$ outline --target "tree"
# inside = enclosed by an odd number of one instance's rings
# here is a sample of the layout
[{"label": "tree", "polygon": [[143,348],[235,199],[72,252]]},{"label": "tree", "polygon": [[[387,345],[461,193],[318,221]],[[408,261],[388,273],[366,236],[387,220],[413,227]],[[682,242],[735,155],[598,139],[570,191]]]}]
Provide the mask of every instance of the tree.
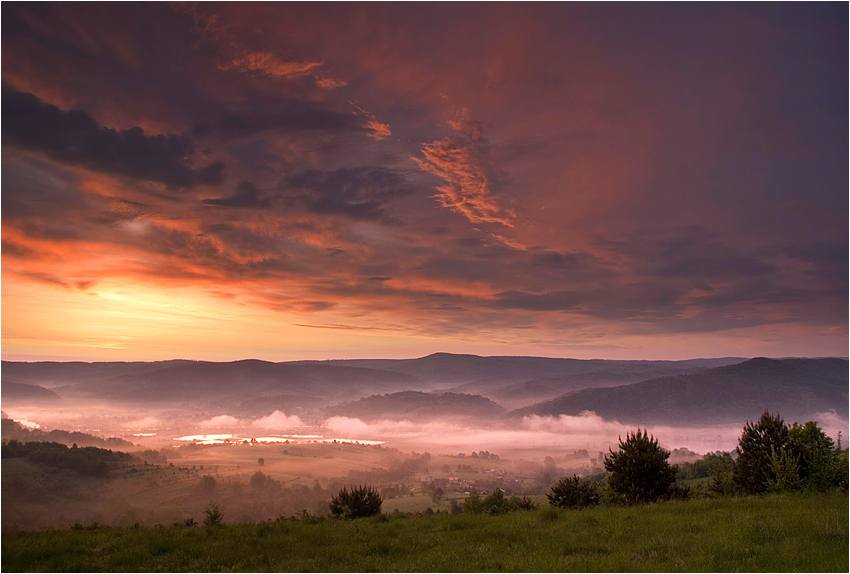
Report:
[{"label": "tree", "polygon": [[382,500],[377,490],[364,485],[356,488],[352,487],[350,492],[345,487],[330,501],[330,509],[333,516],[345,518],[355,518],[372,516],[381,512]]},{"label": "tree", "polygon": [[636,433],[628,433],[625,442],[621,438],[618,452],[609,451],[609,455],[605,457],[604,465],[609,474],[609,485],[614,492],[623,495],[630,504],[655,501],[666,494],[675,480],[676,472],[668,463],[670,452],[658,446],[657,439],[638,429]]},{"label": "tree", "polygon": [[594,487],[590,483],[581,482],[578,476],[574,475],[571,477],[565,477],[552,487],[551,492],[547,495],[550,505],[554,507],[577,509],[598,504],[599,502],[599,496]]},{"label": "tree", "polygon": [[747,494],[759,494],[764,492],[768,489],[768,485],[776,480],[774,457],[780,456],[788,440],[788,428],[779,414],[772,416],[766,408],[758,422],[754,423],[748,421],[745,425],[737,447],[738,455],[733,472],[733,480],[740,490]]},{"label": "tree", "polygon": [[258,458],[258,462],[257,460],[259,466],[264,466],[265,463],[264,458]]},{"label": "tree", "polygon": [[839,452],[831,438],[826,435],[813,420],[801,425],[794,423],[789,430],[787,448],[794,456],[799,465],[799,476],[805,488],[812,490],[826,490],[837,485],[840,480],[838,469],[838,456]]},{"label": "tree", "polygon": [[250,484],[253,488],[258,489],[262,489],[267,483],[267,476],[260,471],[258,471],[252,475],[250,479]]},{"label": "tree", "polygon": [[215,490],[217,485],[216,479],[209,475],[205,475],[200,478],[199,485],[201,489],[207,492],[211,492]]}]

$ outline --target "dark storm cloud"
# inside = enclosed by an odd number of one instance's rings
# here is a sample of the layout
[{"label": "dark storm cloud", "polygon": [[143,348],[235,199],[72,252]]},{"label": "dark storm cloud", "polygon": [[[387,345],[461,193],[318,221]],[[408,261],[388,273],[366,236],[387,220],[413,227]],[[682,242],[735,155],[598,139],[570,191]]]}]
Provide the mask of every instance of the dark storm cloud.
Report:
[{"label": "dark storm cloud", "polygon": [[248,208],[268,208],[271,204],[269,198],[264,195],[262,191],[249,181],[243,181],[238,184],[236,193],[232,196],[220,199],[205,199],[201,202],[208,205],[214,205],[227,207]]},{"label": "dark storm cloud", "polygon": [[53,159],[67,164],[178,186],[188,186],[201,183],[220,183],[224,177],[224,166],[220,161],[199,169],[192,168],[190,157],[193,151],[192,141],[185,137],[173,134],[145,135],[143,128],[135,127],[121,131],[100,126],[92,116],[79,110],[64,111],[53,105],[43,103],[35,96],[29,93],[15,91],[4,87],[2,94],[2,136],[4,141],[24,148],[43,152]]},{"label": "dark storm cloud", "polygon": [[334,111],[320,103],[281,97],[270,98],[256,97],[234,108],[218,110],[210,109],[206,113],[211,119],[197,125],[193,133],[198,136],[204,136],[210,133],[219,133],[225,136],[244,136],[267,132],[302,132],[326,130],[336,132],[347,132],[368,131],[362,118],[353,114]]},{"label": "dark storm cloud", "polygon": [[313,212],[322,213],[343,214],[356,219],[375,219],[384,217],[386,205],[393,200],[412,193],[413,188],[399,172],[391,169],[375,167],[361,167],[357,168],[344,168],[330,171],[310,170],[292,174],[286,178],[280,196],[285,203],[300,205]]}]

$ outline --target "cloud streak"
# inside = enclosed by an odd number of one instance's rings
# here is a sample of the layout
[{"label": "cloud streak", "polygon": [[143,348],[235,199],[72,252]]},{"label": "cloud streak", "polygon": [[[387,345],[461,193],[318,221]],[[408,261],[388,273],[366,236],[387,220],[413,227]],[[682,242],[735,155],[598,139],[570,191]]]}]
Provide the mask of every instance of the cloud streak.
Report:
[{"label": "cloud streak", "polygon": [[438,187],[436,198],[441,205],[463,215],[472,223],[496,223],[513,228],[512,214],[498,206],[493,196],[494,186],[498,185],[499,181],[495,172],[489,162],[489,142],[483,138],[480,122],[462,120],[449,123],[458,133],[450,135],[442,139],[423,144],[421,150],[424,160],[412,157],[421,170],[436,175],[446,182]]}]

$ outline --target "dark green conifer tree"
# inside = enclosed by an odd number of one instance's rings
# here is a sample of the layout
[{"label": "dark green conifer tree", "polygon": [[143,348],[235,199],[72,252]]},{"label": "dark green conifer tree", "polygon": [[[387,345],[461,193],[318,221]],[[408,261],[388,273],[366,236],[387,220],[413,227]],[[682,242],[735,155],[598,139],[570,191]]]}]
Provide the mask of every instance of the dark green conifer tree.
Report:
[{"label": "dark green conifer tree", "polygon": [[657,440],[646,432],[639,429],[634,433],[628,433],[625,442],[621,438],[618,452],[609,451],[604,463],[608,476],[609,485],[614,492],[623,495],[630,504],[650,502],[655,501],[666,494],[675,480],[676,472],[668,463],[670,452],[660,447]]},{"label": "dark green conifer tree", "polygon": [[776,478],[771,458],[782,452],[788,441],[788,428],[779,414],[772,416],[766,408],[758,422],[754,423],[749,421],[745,424],[742,435],[739,440],[738,453],[733,473],[733,478],[736,485],[741,491],[747,494],[759,494],[766,491],[770,482]]}]

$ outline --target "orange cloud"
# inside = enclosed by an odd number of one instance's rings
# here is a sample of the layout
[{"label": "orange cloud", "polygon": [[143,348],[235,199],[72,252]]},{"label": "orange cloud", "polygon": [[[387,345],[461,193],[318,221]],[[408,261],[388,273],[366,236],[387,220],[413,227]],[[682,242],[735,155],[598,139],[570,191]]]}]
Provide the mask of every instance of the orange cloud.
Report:
[{"label": "orange cloud", "polygon": [[359,106],[353,102],[349,102],[356,110],[370,118],[370,120],[365,126],[370,130],[369,137],[370,137],[376,140],[380,140],[390,136],[391,134],[391,130],[390,125],[378,122],[376,116]]},{"label": "orange cloud", "polygon": [[228,63],[219,65],[219,70],[233,70],[245,72],[256,72],[277,77],[299,77],[305,75],[311,70],[321,65],[321,62],[309,61],[283,61],[270,52],[256,51],[258,52],[248,52],[234,58]]},{"label": "orange cloud", "polygon": [[510,214],[501,209],[492,198],[492,179],[488,172],[482,146],[472,138],[451,135],[443,139],[423,144],[422,151],[425,161],[412,157],[421,170],[439,176],[447,183],[437,187],[437,199],[443,207],[447,207],[464,216],[472,223],[498,223],[508,227],[513,227]]}]

